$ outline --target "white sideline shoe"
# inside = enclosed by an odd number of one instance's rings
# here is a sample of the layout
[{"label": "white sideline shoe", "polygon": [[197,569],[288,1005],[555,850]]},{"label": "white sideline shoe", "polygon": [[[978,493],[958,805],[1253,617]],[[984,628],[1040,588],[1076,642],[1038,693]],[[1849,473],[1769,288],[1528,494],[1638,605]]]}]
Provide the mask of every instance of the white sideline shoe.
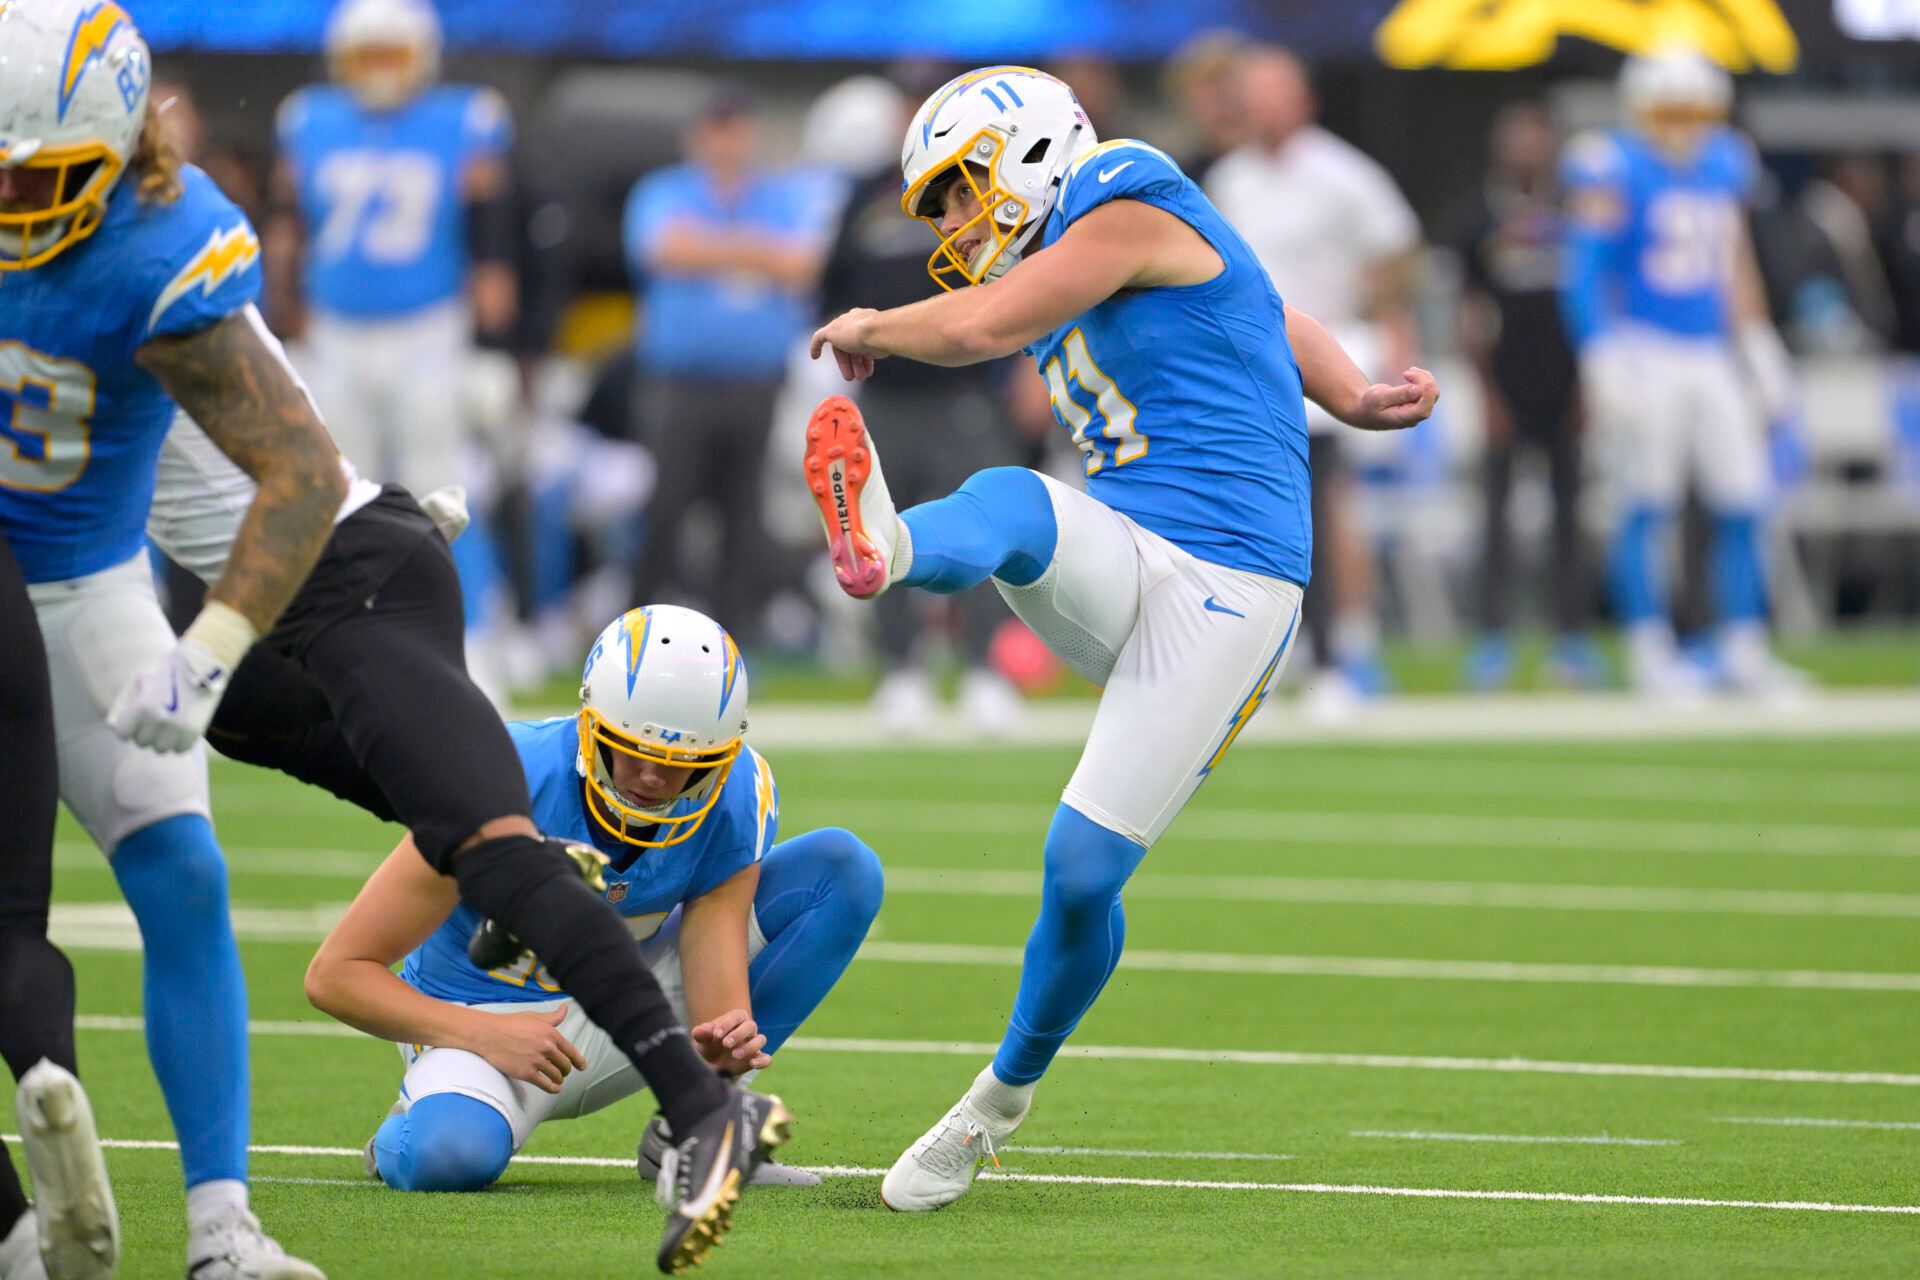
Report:
[{"label": "white sideline shoe", "polygon": [[327,1280],[323,1272],[311,1263],[289,1256],[278,1242],[265,1234],[258,1219],[249,1211],[234,1207],[193,1232],[189,1240],[187,1280]]},{"label": "white sideline shoe", "polygon": [[116,1208],[88,1098],[79,1081],[62,1067],[43,1059],[18,1080],[15,1108],[33,1185],[39,1249],[47,1274],[60,1280],[106,1280],[114,1274],[120,1244]]},{"label": "white sideline shoe", "polygon": [[997,1167],[997,1148],[1015,1133],[1025,1114],[1010,1123],[993,1119],[973,1104],[971,1090],[931,1129],[896,1160],[883,1179],[880,1199],[892,1211],[911,1212],[935,1210],[955,1201],[968,1190],[978,1169],[990,1161]]}]

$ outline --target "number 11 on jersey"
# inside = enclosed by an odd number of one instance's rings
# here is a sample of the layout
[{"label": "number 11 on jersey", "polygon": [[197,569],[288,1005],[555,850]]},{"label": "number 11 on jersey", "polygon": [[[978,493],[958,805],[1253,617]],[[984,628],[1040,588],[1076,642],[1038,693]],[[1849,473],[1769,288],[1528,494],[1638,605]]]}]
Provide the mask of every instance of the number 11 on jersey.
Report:
[{"label": "number 11 on jersey", "polygon": [[[1075,444],[1087,455],[1085,469],[1090,478],[1101,470],[1106,460],[1101,448],[1103,442],[1111,446],[1114,466],[1121,466],[1146,454],[1150,441],[1136,430],[1136,409],[1092,359],[1081,331],[1077,327],[1063,339],[1064,373],[1059,355],[1047,363],[1043,373],[1055,414],[1071,432]],[[1095,406],[1103,422],[1098,432],[1090,434],[1094,416],[1072,396],[1069,378],[1095,397]]]}]

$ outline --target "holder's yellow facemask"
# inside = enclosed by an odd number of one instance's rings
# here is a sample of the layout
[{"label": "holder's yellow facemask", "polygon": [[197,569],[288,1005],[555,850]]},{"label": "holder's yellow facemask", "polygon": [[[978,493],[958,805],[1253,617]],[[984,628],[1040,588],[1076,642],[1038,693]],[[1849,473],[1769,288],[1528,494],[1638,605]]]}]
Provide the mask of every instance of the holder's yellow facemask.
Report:
[{"label": "holder's yellow facemask", "polygon": [[[1029,213],[1027,205],[998,184],[997,172],[1000,157],[1007,140],[992,129],[982,129],[947,164],[931,168],[902,193],[902,208],[907,214],[928,223],[942,239],[928,262],[929,274],[948,291],[996,278],[1013,264],[1002,259],[1025,226]],[[947,184],[964,182],[979,210],[949,235],[941,230],[949,197]],[[958,246],[984,227],[987,237],[970,255],[963,255]],[[1010,210],[1016,214],[1010,227],[998,216]],[[986,174],[986,185],[981,184],[980,173]]]},{"label": "holder's yellow facemask", "polygon": [[[743,745],[738,737],[717,750],[697,751],[641,742],[615,730],[591,707],[584,707],[578,716],[580,754],[589,798],[587,809],[604,832],[623,843],[645,849],[668,847],[684,842],[698,830],[716,803]],[[654,808],[638,808],[613,782],[616,755],[666,768],[693,770],[676,797]],[[700,798],[696,807],[684,814],[672,814],[672,808],[689,795]]]},{"label": "holder's yellow facemask", "polygon": [[0,149],[0,170],[9,171],[0,178],[0,271],[20,271],[38,267],[94,232],[105,214],[107,194],[125,165],[103,142],[88,142],[63,147],[34,149],[16,158],[19,149]]}]

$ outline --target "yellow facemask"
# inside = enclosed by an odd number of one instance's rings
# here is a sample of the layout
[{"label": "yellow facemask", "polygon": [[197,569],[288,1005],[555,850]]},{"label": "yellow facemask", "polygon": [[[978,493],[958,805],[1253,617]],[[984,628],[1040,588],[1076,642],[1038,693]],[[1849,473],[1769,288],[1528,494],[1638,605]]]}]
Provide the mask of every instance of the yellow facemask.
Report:
[{"label": "yellow facemask", "polygon": [[[586,707],[578,715],[580,753],[584,766],[589,812],[605,833],[629,845],[647,849],[669,847],[684,842],[698,830],[715,804],[744,745],[738,738],[716,751],[691,751],[640,743],[613,729],[592,707]],[[693,812],[666,817],[631,805],[611,784],[611,766],[603,751],[616,752],[635,760],[673,768],[691,768],[695,771],[681,791],[682,796],[705,786],[705,797]],[[656,839],[644,839],[633,829],[656,828]]]},{"label": "yellow facemask", "polygon": [[[1026,204],[997,184],[998,159],[1007,142],[1003,136],[985,128],[968,141],[952,162],[929,170],[901,195],[903,211],[928,223],[942,237],[927,266],[931,277],[947,291],[981,283],[992,266],[1024,227],[1028,214]],[[964,181],[979,204],[981,211],[948,236],[941,233],[941,214],[915,213],[921,197],[934,180],[958,167],[958,181]],[[958,243],[983,224],[993,238],[973,255],[979,266],[975,269],[957,249]],[[993,216],[1006,202],[1012,202],[1019,214],[1010,229]],[[984,167],[989,176],[989,185],[983,190],[974,174],[974,166]],[[979,151],[977,145],[984,140],[991,142],[990,151]]]},{"label": "yellow facemask", "polygon": [[[18,241],[0,246],[0,271],[24,271],[41,265],[94,232],[106,213],[105,195],[122,171],[123,161],[103,143],[92,142],[39,150],[16,168],[55,173],[52,199],[46,207],[21,211],[0,211],[0,228]],[[58,226],[60,234],[36,248],[35,239]],[[7,164],[8,152],[0,149],[0,167]]]}]

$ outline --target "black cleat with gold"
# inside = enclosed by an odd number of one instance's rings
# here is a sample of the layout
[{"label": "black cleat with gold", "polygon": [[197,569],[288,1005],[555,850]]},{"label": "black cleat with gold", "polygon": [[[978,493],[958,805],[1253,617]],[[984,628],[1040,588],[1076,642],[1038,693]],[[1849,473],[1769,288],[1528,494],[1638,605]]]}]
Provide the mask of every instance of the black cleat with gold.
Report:
[{"label": "black cleat with gold", "polygon": [[656,1190],[658,1199],[670,1210],[657,1259],[661,1272],[680,1275],[701,1263],[731,1227],[735,1205],[756,1168],[790,1138],[793,1117],[778,1097],[729,1087],[727,1103],[702,1120],[663,1154]]}]

